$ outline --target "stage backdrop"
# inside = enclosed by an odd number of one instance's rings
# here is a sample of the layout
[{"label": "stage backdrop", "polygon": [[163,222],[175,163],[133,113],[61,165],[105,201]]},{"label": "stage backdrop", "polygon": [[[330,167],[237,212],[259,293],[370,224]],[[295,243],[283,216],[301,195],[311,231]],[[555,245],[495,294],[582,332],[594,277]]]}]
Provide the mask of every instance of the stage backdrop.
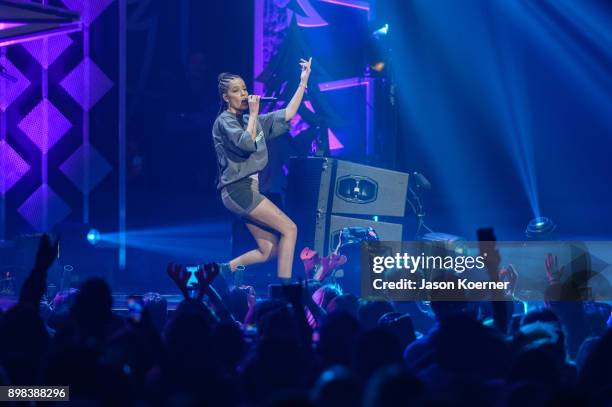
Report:
[{"label": "stage backdrop", "polygon": [[282,192],[289,156],[313,154],[327,155],[362,161],[374,162],[376,157],[382,154],[380,143],[376,142],[374,106],[375,86],[376,79],[367,73],[367,46],[371,33],[370,23],[373,13],[369,1],[345,0],[341,1],[327,0],[255,0],[254,49],[254,92],[258,94],[275,95],[282,101],[275,106],[264,106],[264,111],[280,108],[290,99],[299,82],[299,59],[313,57],[313,69],[305,101],[293,121],[290,136],[274,140],[269,147],[271,160],[268,167],[260,176],[262,187],[266,192]]},{"label": "stage backdrop", "polygon": [[74,10],[81,15],[82,31],[35,40],[0,48],[0,64],[6,68],[8,73],[18,79],[15,83],[0,78],[0,240],[9,239],[21,234],[52,230],[65,222],[84,225],[89,224],[104,230],[119,230],[119,214],[119,115],[119,0],[44,0],[42,4]]}]

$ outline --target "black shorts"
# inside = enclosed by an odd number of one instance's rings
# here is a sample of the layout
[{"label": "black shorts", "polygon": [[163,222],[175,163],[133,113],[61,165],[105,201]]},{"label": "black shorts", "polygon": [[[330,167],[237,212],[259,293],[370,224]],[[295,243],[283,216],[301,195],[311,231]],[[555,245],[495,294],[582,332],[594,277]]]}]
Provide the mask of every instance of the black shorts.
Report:
[{"label": "black shorts", "polygon": [[248,214],[266,198],[259,192],[259,184],[257,175],[256,174],[242,179],[226,186],[221,189],[221,198],[224,205],[227,209],[239,216],[243,217]]}]

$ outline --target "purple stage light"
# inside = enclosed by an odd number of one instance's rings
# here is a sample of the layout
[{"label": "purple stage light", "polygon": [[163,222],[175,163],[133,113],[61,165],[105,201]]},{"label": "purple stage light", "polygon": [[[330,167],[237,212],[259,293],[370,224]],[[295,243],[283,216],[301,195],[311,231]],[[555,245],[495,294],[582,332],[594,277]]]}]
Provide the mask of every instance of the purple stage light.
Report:
[{"label": "purple stage light", "polygon": [[313,113],[315,112],[311,102],[307,100],[306,99],[303,103],[306,108]]},{"label": "purple stage light", "polygon": [[67,131],[73,126],[60,111],[47,99],[43,99],[40,103],[27,114],[20,122],[18,126],[38,147],[45,155],[53,145],[62,138]]},{"label": "purple stage light", "polygon": [[70,10],[77,11],[81,15],[81,19],[85,26],[89,26],[93,21],[101,15],[104,11],[114,0],[61,0]]},{"label": "purple stage light", "polygon": [[[104,19],[116,20],[117,16],[105,12],[117,9],[121,12],[126,0],[61,0],[65,5],[18,1],[0,2],[0,62],[7,79],[0,78],[0,195],[20,199],[15,205],[11,204],[9,213],[0,206],[0,238],[4,237],[6,220],[11,223],[18,213],[37,231],[48,230],[67,216],[75,204],[63,185],[56,185],[49,175],[59,169],[83,193],[82,210],[79,214],[86,220],[89,215],[89,195],[113,170],[116,162],[103,156],[89,144],[91,110],[116,84],[90,57],[90,42],[106,47],[101,41],[108,31],[106,24],[95,24],[104,13]],[[27,198],[9,193],[17,189],[16,185],[32,181],[32,176],[39,180],[38,189]],[[8,53],[3,46],[19,43],[38,63],[42,69],[30,69],[33,61],[23,52]],[[83,140],[81,146],[55,146],[69,131]],[[60,166],[47,155],[53,147],[71,149],[61,154],[69,157]],[[82,55],[76,60],[70,55],[74,64],[65,60],[67,50],[77,43]],[[81,115],[73,111],[73,104],[62,95],[62,88],[82,107]],[[23,139],[20,129],[33,143],[19,143],[20,150],[9,136]],[[31,78],[36,78],[37,89],[29,93]],[[40,165],[33,166],[31,159],[40,154]],[[28,78],[15,67],[28,67]],[[65,35],[72,32],[82,31],[82,35]],[[39,175],[29,172],[35,166]],[[107,57],[99,53],[100,62]],[[115,48],[115,44],[108,44],[109,49]],[[80,126],[73,129],[72,121]],[[41,151],[37,154],[33,144]],[[71,66],[63,66],[66,61]]]},{"label": "purple stage light", "polygon": [[26,174],[30,167],[24,159],[4,140],[0,140],[0,194],[3,195]]},{"label": "purple stage light", "polygon": [[82,30],[82,25],[78,14],[60,7],[54,7],[47,4],[37,4],[36,2],[14,1],[2,1],[0,4],[0,47],[4,47],[10,45],[38,39],[45,38],[55,35],[68,33]]},{"label": "purple stage light", "polygon": [[7,74],[17,79],[17,81],[13,82],[0,77],[0,110],[5,111],[11,104],[17,98],[27,89],[30,84],[30,82],[4,55],[0,55],[0,65],[5,68]]},{"label": "purple stage light", "polygon": [[293,138],[297,137],[301,132],[306,130],[310,127],[307,122],[305,122],[299,114],[296,114],[293,118],[290,123],[291,125],[289,132],[290,136]]},{"label": "purple stage light", "polygon": [[329,25],[318,13],[312,5],[311,5],[309,0],[296,0],[297,4],[299,5],[302,10],[303,14],[296,13],[296,18],[298,26],[311,28],[316,27],[321,27]]},{"label": "purple stage light", "polygon": [[328,137],[329,149],[332,150],[336,150],[344,148],[344,146],[338,139],[331,129],[328,129]]},{"label": "purple stage light", "polygon": [[22,45],[38,62],[46,70],[73,42],[68,35],[59,35],[47,38],[47,49],[44,51],[43,44],[43,40],[34,41],[30,41],[23,44]]},{"label": "purple stage light", "polygon": [[13,39],[9,40],[0,40],[0,47],[5,47],[21,43],[38,40],[51,37],[60,34],[67,34],[72,32],[81,31],[80,25],[71,29],[57,29],[55,30],[51,29],[43,33],[38,33],[25,35],[18,38]]},{"label": "purple stage light", "polygon": [[363,85],[369,85],[369,80],[362,78],[355,77],[353,78],[349,78],[340,80],[321,83],[319,84],[319,88],[321,92],[336,90],[353,87]]},{"label": "purple stage light", "polygon": [[[81,22],[64,25],[60,25],[56,27],[47,27],[38,29],[34,28],[27,32],[21,33],[14,33],[14,31],[20,31],[22,26],[27,26],[27,24],[16,24],[15,26],[7,27],[5,22],[5,29],[0,30],[0,34],[6,34],[7,38],[0,38],[0,47],[5,47],[16,44],[48,38],[56,35],[72,33],[72,32],[81,31]],[[16,28],[20,28],[20,30],[15,30]]]},{"label": "purple stage light", "polygon": [[[300,7],[303,14],[299,13],[296,13],[297,24],[302,27],[311,28],[328,26],[328,24],[320,15],[312,5],[309,0],[297,0],[296,2]],[[318,0],[318,1],[346,7],[361,9],[370,12],[370,5],[368,1],[352,0]]]},{"label": "purple stage light", "polygon": [[86,145],[81,145],[59,168],[79,189],[83,193],[89,193],[101,182],[112,169],[112,167],[106,159],[94,148],[88,144]]},{"label": "purple stage light", "polygon": [[321,2],[329,3],[348,7],[355,8],[367,11],[370,11],[370,2],[368,1],[352,0],[318,0]]},{"label": "purple stage light", "polygon": [[25,25],[22,23],[16,23],[0,22],[0,31],[3,30],[19,27]]},{"label": "purple stage light", "polygon": [[65,219],[71,211],[70,207],[47,185],[41,185],[17,210],[36,231],[45,231],[54,225]]},{"label": "purple stage light", "polygon": [[89,111],[113,86],[114,84],[98,66],[88,56],[62,80],[60,84],[81,106],[85,111]]}]

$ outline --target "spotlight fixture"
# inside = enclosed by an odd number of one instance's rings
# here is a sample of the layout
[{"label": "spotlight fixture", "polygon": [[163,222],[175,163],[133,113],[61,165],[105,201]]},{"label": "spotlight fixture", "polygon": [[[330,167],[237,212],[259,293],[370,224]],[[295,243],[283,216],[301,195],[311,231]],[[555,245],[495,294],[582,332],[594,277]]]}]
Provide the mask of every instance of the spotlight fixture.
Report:
[{"label": "spotlight fixture", "polygon": [[385,23],[382,27],[377,24],[371,27],[378,27],[376,30],[372,31],[367,42],[366,61],[367,62],[366,66],[367,72],[371,75],[381,75],[388,65],[390,55],[389,32],[389,24]]},{"label": "spotlight fixture", "polygon": [[384,61],[378,61],[371,65],[370,64],[370,69],[377,72],[381,72],[384,70],[385,66],[385,65]]},{"label": "spotlight fixture", "polygon": [[527,226],[525,233],[527,237],[534,239],[541,239],[547,237],[556,229],[556,224],[549,218],[540,216],[531,220]]},{"label": "spotlight fixture", "polygon": [[376,38],[387,35],[389,31],[389,25],[390,24],[386,23],[384,25],[373,32],[372,35]]},{"label": "spotlight fixture", "polygon": [[87,240],[90,244],[95,245],[100,241],[100,233],[97,229],[91,228],[88,232],[86,236]]}]

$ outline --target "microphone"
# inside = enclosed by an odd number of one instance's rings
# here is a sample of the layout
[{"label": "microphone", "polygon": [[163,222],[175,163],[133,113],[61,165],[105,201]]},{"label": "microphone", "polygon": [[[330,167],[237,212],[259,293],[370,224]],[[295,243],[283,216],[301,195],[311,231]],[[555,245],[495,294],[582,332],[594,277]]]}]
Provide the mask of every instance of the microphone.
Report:
[{"label": "microphone", "polygon": [[269,96],[262,96],[261,98],[260,96],[260,101],[275,101],[279,99],[277,97]]}]

